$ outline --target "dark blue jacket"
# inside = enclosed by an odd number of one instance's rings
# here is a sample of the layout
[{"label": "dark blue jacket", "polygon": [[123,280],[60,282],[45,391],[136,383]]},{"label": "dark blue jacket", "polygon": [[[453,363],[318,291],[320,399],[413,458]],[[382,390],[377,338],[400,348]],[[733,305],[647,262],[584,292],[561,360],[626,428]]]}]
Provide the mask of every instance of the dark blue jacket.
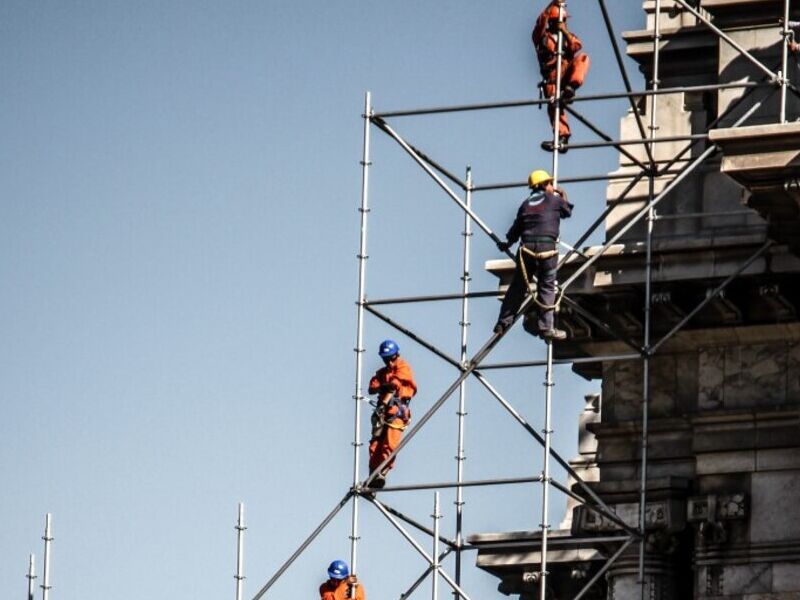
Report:
[{"label": "dark blue jacket", "polygon": [[560,224],[560,219],[571,216],[573,205],[556,193],[549,194],[541,190],[534,190],[526,200],[521,204],[514,222],[506,235],[508,243],[512,244],[521,239],[523,243],[541,242],[543,237],[549,237],[554,241],[559,238]]}]

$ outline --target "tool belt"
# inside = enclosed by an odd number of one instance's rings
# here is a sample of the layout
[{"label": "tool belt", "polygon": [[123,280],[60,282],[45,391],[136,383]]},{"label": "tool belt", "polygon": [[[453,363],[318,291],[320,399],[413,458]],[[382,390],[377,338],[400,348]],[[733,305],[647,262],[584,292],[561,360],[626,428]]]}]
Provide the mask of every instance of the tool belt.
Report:
[{"label": "tool belt", "polygon": [[[372,437],[377,438],[381,436],[387,427],[401,431],[405,430],[410,420],[410,410],[408,407],[408,400],[393,398],[386,404],[380,404],[376,407],[371,416],[372,432]],[[394,414],[387,414],[392,407],[396,407],[399,410]]]}]

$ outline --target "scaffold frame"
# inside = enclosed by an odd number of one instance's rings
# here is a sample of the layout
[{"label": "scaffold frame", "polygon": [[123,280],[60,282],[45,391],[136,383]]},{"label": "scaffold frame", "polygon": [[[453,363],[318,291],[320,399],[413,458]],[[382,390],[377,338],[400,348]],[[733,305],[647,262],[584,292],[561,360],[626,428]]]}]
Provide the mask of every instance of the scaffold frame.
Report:
[{"label": "scaffold frame", "polygon": [[[374,111],[370,91],[365,94],[363,118],[362,173],[359,241],[355,384],[354,391],[353,477],[351,487],[310,535],[252,598],[259,600],[351,500],[352,504],[350,539],[351,572],[357,572],[359,535],[359,499],[363,499],[376,508],[427,563],[427,567],[400,598],[407,598],[431,575],[433,599],[437,600],[439,577],[449,585],[456,599],[471,598],[461,587],[462,552],[478,548],[463,541],[463,490],[469,487],[541,483],[540,566],[536,574],[540,600],[546,599],[549,519],[549,491],[551,487],[617,525],[623,534],[602,538],[621,544],[574,598],[580,600],[634,542],[639,546],[638,577],[643,600],[646,592],[645,563],[650,360],[663,345],[775,243],[768,239],[671,329],[654,343],[651,330],[653,225],[660,219],[655,207],[685,179],[719,150],[711,144],[695,157],[683,159],[701,142],[708,142],[708,132],[745,102],[754,89],[772,88],[769,94],[753,102],[728,128],[743,126],[779,90],[779,122],[785,123],[788,92],[800,97],[800,91],[787,77],[791,0],[783,0],[781,66],[775,73],[715,25],[709,14],[683,0],[671,0],[752,64],[763,75],[760,81],[664,88],[660,86],[661,18],[662,0],[655,0],[652,76],[646,90],[633,92],[605,0],[597,1],[626,92],[575,96],[574,102],[628,99],[640,138],[614,140],[573,107],[561,104],[561,60],[557,61],[556,92],[552,98],[433,107],[407,110]],[[559,270],[577,254],[584,260],[558,288],[562,301],[605,333],[629,346],[632,352],[610,355],[554,359],[552,341],[546,341],[546,360],[483,363],[509,330],[533,307],[533,294],[527,294],[509,329],[492,335],[470,358],[468,351],[469,299],[500,298],[499,291],[470,291],[472,225],[476,226],[496,244],[502,241],[472,208],[473,195],[478,192],[525,187],[525,181],[475,185],[471,167],[467,166],[462,180],[400,135],[386,120],[403,117],[536,106],[554,103],[556,124],[563,108],[603,141],[568,144],[569,149],[615,148],[640,170],[619,175],[585,175],[561,179],[560,183],[631,180],[572,246],[562,242],[567,251],[558,264]],[[369,200],[370,138],[372,125],[392,139],[462,211],[464,220],[460,293],[367,299],[366,289]],[[638,527],[632,527],[614,512],[551,446],[551,408],[554,365],[621,361],[642,360],[642,398]],[[362,404],[367,401],[362,387],[365,312],[374,316],[459,371],[455,380],[404,435],[397,448],[362,480],[360,473]],[[542,472],[534,477],[464,480],[466,380],[473,376],[543,448]],[[620,332],[570,299],[567,289],[642,219],[645,223],[644,325],[641,343]],[[455,481],[370,487],[377,475],[416,435],[457,390],[459,391]],[[658,137],[658,98],[663,94],[741,89],[745,92],[712,121],[702,134]],[[448,301],[460,300],[460,354],[455,358],[382,312],[377,306]],[[483,371],[534,367],[545,368],[544,423],[540,433],[493,387]],[[648,182],[647,200],[642,208],[627,216],[618,230],[588,257],[580,249],[615,207],[646,177]],[[430,529],[377,498],[385,493],[436,489]],[[440,535],[439,489],[456,489],[455,538]],[[656,144],[683,140],[688,144],[663,166],[656,159]],[[551,457],[571,476],[575,490],[559,483],[550,476]],[[552,172],[555,184],[559,183],[559,134],[556,126],[553,132]],[[432,554],[428,554],[402,523],[432,537]],[[455,553],[454,577],[441,566],[443,558]],[[649,123],[645,124],[636,99],[649,100]],[[642,145],[647,160],[636,158],[625,147]],[[657,194],[655,179],[671,177]],[[566,1],[559,0],[559,20],[563,20]],[[562,46],[559,32],[559,59]],[[463,197],[450,186],[455,185]]]}]

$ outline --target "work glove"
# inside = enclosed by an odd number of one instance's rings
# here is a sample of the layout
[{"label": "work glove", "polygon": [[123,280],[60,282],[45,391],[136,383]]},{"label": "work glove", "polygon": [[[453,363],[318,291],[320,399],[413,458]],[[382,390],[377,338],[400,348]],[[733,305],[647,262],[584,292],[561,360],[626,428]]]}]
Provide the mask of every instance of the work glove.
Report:
[{"label": "work glove", "polygon": [[505,253],[509,251],[511,245],[509,242],[505,241],[498,241],[497,243],[497,247],[500,251]]}]

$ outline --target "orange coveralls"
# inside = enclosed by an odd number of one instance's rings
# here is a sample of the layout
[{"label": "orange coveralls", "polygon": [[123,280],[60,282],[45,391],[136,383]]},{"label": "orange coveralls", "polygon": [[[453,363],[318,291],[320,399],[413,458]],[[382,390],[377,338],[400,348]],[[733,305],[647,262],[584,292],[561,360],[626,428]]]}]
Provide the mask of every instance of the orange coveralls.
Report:
[{"label": "orange coveralls", "polygon": [[[339,580],[333,580],[329,579],[320,586],[319,590],[320,596],[320,600],[344,600],[348,598],[349,589],[350,585],[347,579]],[[365,595],[363,586],[360,583],[355,586],[355,598],[352,600],[365,600]]]},{"label": "orange coveralls", "polygon": [[[393,365],[384,367],[378,370],[369,382],[369,394],[382,394],[391,390],[396,398],[407,403],[417,393],[417,387],[411,367],[402,357],[398,357]],[[393,405],[385,414],[386,423],[381,434],[377,437],[372,438],[369,445],[369,470],[373,471],[391,454],[401,441],[403,430],[410,420],[411,416],[410,410],[406,410],[405,418],[398,417],[399,408]],[[394,458],[385,467],[386,472],[394,466]]]},{"label": "orange coveralls", "polygon": [[[537,55],[543,80],[543,92],[546,97],[551,98],[555,96],[556,91],[558,59],[558,33],[550,32],[550,23],[554,20],[551,14],[552,7],[558,7],[557,2],[552,2],[538,17],[532,33],[532,39]],[[568,84],[575,90],[583,84],[590,65],[590,57],[585,53],[581,53],[582,43],[580,39],[570,32],[562,34],[563,53],[561,64],[561,90]],[[558,132],[559,136],[568,138],[571,134],[566,111],[561,109]],[[548,106],[548,113],[551,124],[554,128],[556,104],[551,102]]]}]

